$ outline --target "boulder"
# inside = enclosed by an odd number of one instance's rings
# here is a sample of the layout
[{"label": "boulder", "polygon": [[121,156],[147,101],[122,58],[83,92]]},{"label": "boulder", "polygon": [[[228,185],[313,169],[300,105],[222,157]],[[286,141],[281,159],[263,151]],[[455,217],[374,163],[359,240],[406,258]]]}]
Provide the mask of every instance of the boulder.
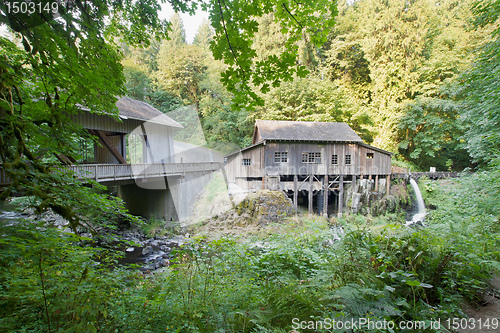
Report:
[{"label": "boulder", "polygon": [[148,255],[154,252],[154,250],[152,246],[148,246],[144,247],[142,251],[142,255]]}]

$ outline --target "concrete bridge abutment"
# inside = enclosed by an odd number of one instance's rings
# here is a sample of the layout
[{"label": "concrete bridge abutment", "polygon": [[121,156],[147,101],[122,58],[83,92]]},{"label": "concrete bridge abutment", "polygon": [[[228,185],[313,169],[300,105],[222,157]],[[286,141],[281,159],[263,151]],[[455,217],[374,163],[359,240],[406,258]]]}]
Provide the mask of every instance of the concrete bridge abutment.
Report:
[{"label": "concrete bridge abutment", "polygon": [[[118,195],[124,202],[126,207],[131,214],[141,216],[145,218],[162,218],[168,221],[178,221],[179,219],[175,202],[176,193],[169,187],[161,188],[160,185],[165,186],[165,181],[157,183],[158,188],[145,188],[139,184],[133,183],[135,184],[119,185],[118,188]],[[153,185],[151,181],[149,185]]]},{"label": "concrete bridge abutment", "polygon": [[185,222],[192,216],[195,202],[197,201],[198,197],[215,173],[206,171],[188,172],[181,176],[170,176],[153,180],[118,186],[118,196],[125,202],[125,206],[131,214],[141,216],[145,218],[162,218],[168,221]]}]

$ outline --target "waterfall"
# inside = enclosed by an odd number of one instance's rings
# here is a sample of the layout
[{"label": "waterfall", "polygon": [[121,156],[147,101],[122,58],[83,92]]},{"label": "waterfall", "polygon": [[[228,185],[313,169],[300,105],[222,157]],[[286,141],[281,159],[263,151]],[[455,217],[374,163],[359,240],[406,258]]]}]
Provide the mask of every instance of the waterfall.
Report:
[{"label": "waterfall", "polygon": [[406,226],[418,223],[421,224],[426,214],[425,205],[419,188],[417,183],[414,179],[410,179],[410,183],[415,194],[417,202],[417,209],[418,209],[417,213],[413,216],[411,221],[407,221]]}]

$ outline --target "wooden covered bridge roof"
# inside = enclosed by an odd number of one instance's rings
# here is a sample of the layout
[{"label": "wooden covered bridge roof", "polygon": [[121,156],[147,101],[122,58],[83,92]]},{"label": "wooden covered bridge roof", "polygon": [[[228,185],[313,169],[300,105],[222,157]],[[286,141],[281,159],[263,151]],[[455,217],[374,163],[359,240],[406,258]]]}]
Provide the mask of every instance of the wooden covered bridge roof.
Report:
[{"label": "wooden covered bridge roof", "polygon": [[81,111],[74,116],[74,121],[82,125],[84,128],[92,130],[100,130],[118,133],[129,133],[142,124],[146,123],[157,124],[163,126],[178,128],[183,128],[183,126],[154,107],[144,102],[127,97],[119,97],[116,105],[119,112],[118,116],[123,122],[117,121],[115,113],[100,110],[98,111],[91,110],[83,106],[79,106]]},{"label": "wooden covered bridge roof", "polygon": [[120,97],[117,102],[116,105],[119,110],[119,114],[120,118],[125,119],[131,119],[151,122],[173,127],[181,128],[184,127],[160,111],[149,104],[144,102],[127,97]]}]

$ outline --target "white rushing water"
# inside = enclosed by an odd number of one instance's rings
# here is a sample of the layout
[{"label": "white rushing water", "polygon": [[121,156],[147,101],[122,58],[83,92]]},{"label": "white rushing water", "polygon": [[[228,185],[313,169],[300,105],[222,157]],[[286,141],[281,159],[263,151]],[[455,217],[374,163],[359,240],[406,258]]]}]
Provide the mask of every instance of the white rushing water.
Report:
[{"label": "white rushing water", "polygon": [[410,179],[410,183],[415,194],[417,202],[417,213],[413,216],[411,221],[407,221],[406,226],[413,224],[420,222],[420,225],[422,221],[423,221],[426,214],[425,205],[419,188],[417,183],[414,179]]}]

